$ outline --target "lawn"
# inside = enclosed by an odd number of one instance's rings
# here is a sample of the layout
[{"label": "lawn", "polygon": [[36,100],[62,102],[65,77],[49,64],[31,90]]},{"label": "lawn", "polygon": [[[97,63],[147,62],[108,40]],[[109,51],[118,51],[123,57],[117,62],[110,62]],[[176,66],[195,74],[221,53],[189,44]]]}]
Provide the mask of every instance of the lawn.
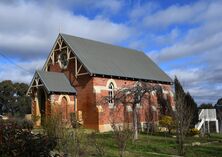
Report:
[{"label": "lawn", "polygon": [[[172,155],[176,155],[177,154],[176,145],[176,139],[172,137],[166,137],[162,135],[152,135],[140,134],[139,136],[139,140],[135,141],[134,143],[130,141],[127,146],[125,156],[130,157],[156,157],[160,156],[160,157]],[[222,155],[222,143],[218,142],[219,143],[215,143],[198,146],[186,146],[186,157],[197,157],[195,156],[204,157],[221,157]],[[118,149],[111,133],[105,133],[101,134],[97,134],[97,137],[103,145],[104,148],[106,152],[106,155],[110,157],[117,157],[118,155]],[[217,134],[213,134],[209,137],[199,138],[192,137],[188,137],[186,141],[187,144],[191,144],[193,142],[197,142],[206,143],[208,142],[221,140],[222,141],[222,135]]]},{"label": "lawn", "polygon": [[[3,140],[0,146],[0,155],[1,156],[5,153],[10,154],[11,152],[16,150],[17,154],[27,152],[32,152],[33,150],[37,150],[36,153],[41,152],[42,146],[47,148],[47,144],[51,144],[50,143],[48,136],[57,141],[56,147],[50,147],[46,151],[53,153],[60,154],[66,152],[70,155],[71,154],[83,154],[80,156],[96,156],[104,151],[98,152],[103,149],[106,154],[100,156],[107,157],[118,157],[119,155],[118,148],[114,136],[112,132],[102,133],[91,133],[95,131],[85,129],[80,127],[79,129],[68,128],[56,126],[51,128],[49,124],[47,133],[41,128],[32,130],[32,134],[28,129],[20,129],[13,125],[9,123],[0,123],[1,124],[6,124],[1,126],[5,131],[0,133],[6,133],[0,135],[4,135],[4,139],[11,139],[9,140]],[[177,153],[177,149],[176,138],[163,133],[148,134],[144,133],[139,133],[139,139],[135,141],[130,140],[128,141],[125,153],[125,157],[164,157],[175,156]],[[187,137],[185,141],[186,147],[185,149],[186,151],[185,157],[222,157],[222,134],[211,134],[210,136],[202,137]],[[202,145],[192,146],[192,143],[198,143],[198,141]],[[44,137],[38,134],[47,134]],[[17,145],[21,143],[25,143],[25,145],[21,145]]]}]

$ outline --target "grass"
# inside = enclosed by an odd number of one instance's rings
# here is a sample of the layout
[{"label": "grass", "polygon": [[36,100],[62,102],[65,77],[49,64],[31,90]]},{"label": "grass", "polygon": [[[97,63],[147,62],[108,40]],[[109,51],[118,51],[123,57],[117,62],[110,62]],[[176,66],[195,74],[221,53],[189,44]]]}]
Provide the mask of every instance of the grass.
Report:
[{"label": "grass", "polygon": [[[162,135],[152,135],[140,134],[139,139],[133,143],[132,141],[129,141],[127,147],[125,156],[130,157],[160,157],[172,155],[176,155],[177,154],[176,143],[176,139],[172,137],[166,137]],[[203,157],[221,157],[222,155],[222,144],[220,143],[212,143],[212,144],[197,146],[186,146],[186,157],[194,157],[198,156]],[[104,133],[102,134],[97,134],[97,138],[100,140],[104,147],[107,153],[107,156],[112,157],[117,157],[118,155],[118,149],[113,138],[111,133]],[[212,141],[215,141],[222,140],[222,135],[216,134],[212,134],[211,137],[198,138],[190,137],[186,138],[186,143],[199,142],[204,143]]]},{"label": "grass", "polygon": [[[125,156],[130,157],[166,157],[172,155],[176,155],[177,151],[176,138],[171,136],[166,136],[166,134],[160,133],[150,135],[146,134],[139,134],[139,139],[133,143],[131,139],[127,144],[125,155]],[[222,157],[222,134],[211,134],[210,137],[187,137],[185,143],[188,144],[185,148],[186,152],[185,157]],[[113,134],[110,132],[106,133],[98,133],[96,134],[96,138],[99,142],[104,148],[107,157],[118,157],[118,148],[113,137]],[[221,141],[217,143],[212,143],[204,145],[196,146],[191,146],[191,143],[194,142],[207,143],[214,141]],[[85,134],[89,134],[92,132],[90,131],[86,131]],[[94,148],[88,148],[89,150]]]}]

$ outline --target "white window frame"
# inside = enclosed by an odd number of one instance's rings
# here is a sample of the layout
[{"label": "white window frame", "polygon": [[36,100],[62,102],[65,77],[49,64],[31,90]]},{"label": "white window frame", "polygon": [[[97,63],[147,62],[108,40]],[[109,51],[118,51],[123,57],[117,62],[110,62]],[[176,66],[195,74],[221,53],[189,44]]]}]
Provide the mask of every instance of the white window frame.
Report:
[{"label": "white window frame", "polygon": [[108,86],[108,100],[109,108],[113,108],[114,106],[114,99],[113,101],[114,95],[114,87],[115,89],[114,84],[113,82],[110,82]]}]

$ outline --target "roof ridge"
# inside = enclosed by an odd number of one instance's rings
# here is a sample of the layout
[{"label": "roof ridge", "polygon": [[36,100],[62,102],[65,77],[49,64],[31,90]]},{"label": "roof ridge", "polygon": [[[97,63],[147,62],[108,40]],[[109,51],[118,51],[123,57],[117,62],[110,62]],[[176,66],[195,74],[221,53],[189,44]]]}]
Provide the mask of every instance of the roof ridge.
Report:
[{"label": "roof ridge", "polygon": [[72,37],[81,39],[86,40],[93,42],[94,42],[107,45],[111,46],[125,49],[138,52],[140,53],[144,53],[145,52],[136,49],[125,47],[119,45],[115,45],[111,43],[104,42],[96,40],[91,39],[78,36],[76,36],[64,33],[59,33],[59,35],[63,36],[63,35]]},{"label": "roof ridge", "polygon": [[86,39],[66,34],[60,33],[59,35],[63,38],[65,42],[74,52],[77,57],[87,70],[91,74],[97,74],[122,77],[149,80],[155,80],[161,82],[172,82],[172,79],[151,59],[148,55],[141,51],[135,50],[106,43],[89,39]]}]

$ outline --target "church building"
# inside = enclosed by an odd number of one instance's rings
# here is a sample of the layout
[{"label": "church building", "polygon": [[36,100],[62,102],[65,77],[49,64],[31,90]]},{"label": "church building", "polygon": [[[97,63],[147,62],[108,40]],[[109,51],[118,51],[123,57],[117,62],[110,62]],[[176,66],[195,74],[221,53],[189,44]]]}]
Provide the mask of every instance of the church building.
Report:
[{"label": "church building", "polygon": [[[127,86],[134,86],[138,81],[161,86],[163,95],[163,99],[165,99],[173,106],[174,104],[173,99],[172,82],[171,78],[154,63],[147,55],[140,51],[134,50],[96,41],[73,36],[65,34],[59,34],[45,63],[42,70],[36,71],[31,82],[27,93],[32,99],[32,115],[40,117],[40,120],[36,122],[37,127],[41,125],[41,118],[55,112],[61,112],[63,120],[69,121],[71,113],[75,112],[79,122],[81,122],[84,127],[94,129],[102,132],[111,130],[109,113],[113,110],[114,106],[112,100],[103,105],[96,103],[104,96],[112,97],[116,89],[120,89]],[[160,115],[160,109],[156,93],[152,91],[152,101],[147,104],[142,104],[138,109],[141,124],[146,122],[144,111],[151,107],[155,113],[154,121],[158,122]],[[127,112],[133,112],[129,105],[127,108]]]}]

